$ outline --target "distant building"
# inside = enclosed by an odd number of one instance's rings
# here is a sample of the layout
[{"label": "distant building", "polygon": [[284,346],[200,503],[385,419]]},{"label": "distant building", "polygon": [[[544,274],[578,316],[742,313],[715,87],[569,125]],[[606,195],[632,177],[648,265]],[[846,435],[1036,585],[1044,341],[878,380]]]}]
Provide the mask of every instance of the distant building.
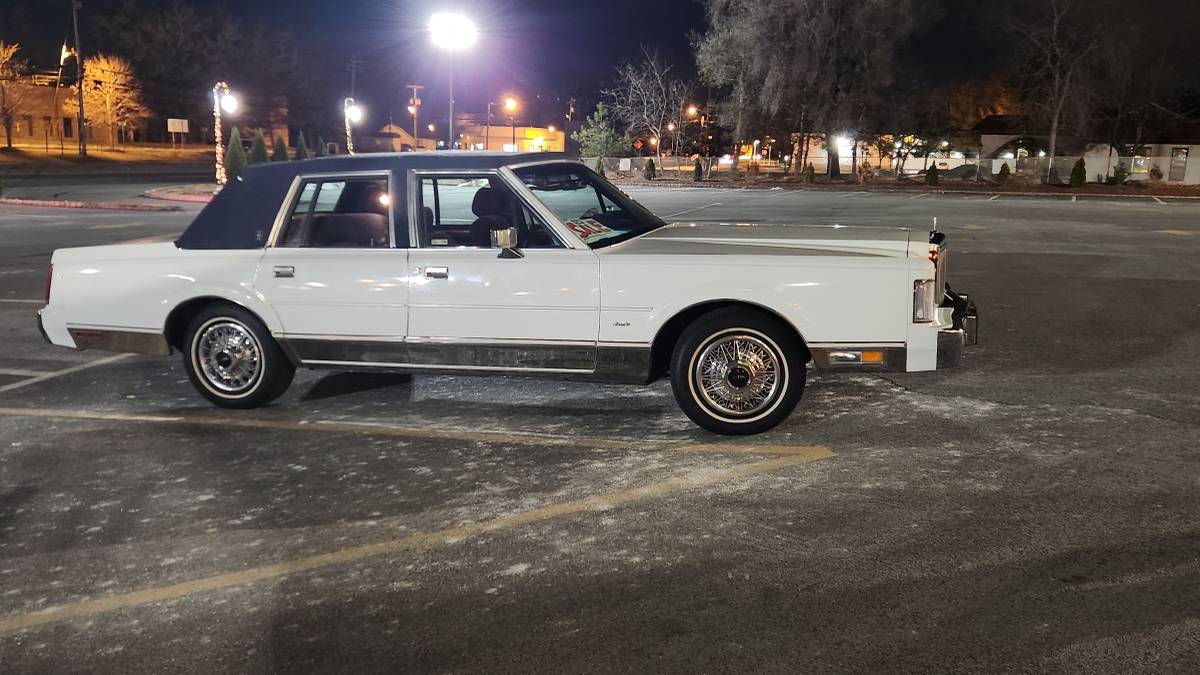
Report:
[{"label": "distant building", "polygon": [[[54,76],[36,75],[13,86],[21,89],[24,110],[18,113],[15,119],[13,130],[13,145],[57,147],[61,138],[65,147],[76,144],[78,132],[76,116],[67,109],[66,101],[75,101],[71,88],[64,85],[56,89]],[[4,133],[0,130],[0,144]]]},{"label": "distant building", "polygon": [[461,134],[460,139],[461,147],[465,149],[517,152],[565,152],[566,134],[561,130],[556,128],[552,131],[549,127],[494,125],[489,126],[485,123],[466,125],[455,129]]},{"label": "distant building", "polygon": [[418,150],[429,150],[436,149],[437,143],[434,139],[414,137],[411,133],[400,126],[393,124],[388,124],[373,135],[363,135],[355,134],[355,142],[356,150],[363,152],[408,152]]},{"label": "distant building", "polygon": [[[1060,136],[1053,161],[1055,170],[1062,176],[1068,175],[1075,162],[1080,158],[1084,159],[1089,181],[1097,181],[1111,175],[1118,166],[1124,166],[1130,180],[1147,180],[1155,167],[1163,173],[1163,180],[1171,183],[1200,185],[1200,121],[1189,120],[1175,123],[1148,137],[1136,146],[1130,145],[1114,148],[1108,144],[1070,136]],[[1008,163],[1014,171],[1029,170],[1039,172],[1045,169],[1048,136],[1044,134],[1030,134],[1020,118],[1006,115],[996,115],[983,119],[973,130],[980,138],[980,158],[991,161],[993,173],[998,172],[1002,164]]]}]

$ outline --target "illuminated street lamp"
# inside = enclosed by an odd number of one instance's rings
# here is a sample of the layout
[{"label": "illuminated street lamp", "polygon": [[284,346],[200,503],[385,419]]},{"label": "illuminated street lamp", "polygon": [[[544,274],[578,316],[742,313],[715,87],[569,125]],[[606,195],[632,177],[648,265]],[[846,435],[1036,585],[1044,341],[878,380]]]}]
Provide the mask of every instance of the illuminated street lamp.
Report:
[{"label": "illuminated street lamp", "polygon": [[354,149],[352,135],[352,124],[357,124],[363,119],[364,113],[362,107],[355,103],[354,99],[347,97],[344,101],[344,116],[346,140],[346,145],[348,154],[354,154]]},{"label": "illuminated street lamp", "polygon": [[688,117],[695,117],[698,113],[699,109],[695,104],[690,104],[686,110]]},{"label": "illuminated street lamp", "polygon": [[449,52],[449,124],[448,135],[449,143],[453,148],[454,138],[453,52],[467,49],[476,41],[478,33],[476,26],[471,19],[462,14],[454,13],[435,13],[430,20],[429,28],[434,45]]},{"label": "illuminated street lamp", "polygon": [[518,148],[517,148],[515,120],[515,112],[518,107],[518,102],[516,98],[511,96],[504,99],[504,106],[510,115],[510,123],[512,130],[512,143],[513,151],[516,152]]},{"label": "illuminated street lamp", "polygon": [[215,180],[218,185],[224,185],[228,181],[224,159],[225,152],[222,133],[222,112],[232,115],[236,112],[239,106],[238,100],[231,92],[228,84],[222,81],[215,84],[213,88],[214,135],[216,147],[215,170]]}]

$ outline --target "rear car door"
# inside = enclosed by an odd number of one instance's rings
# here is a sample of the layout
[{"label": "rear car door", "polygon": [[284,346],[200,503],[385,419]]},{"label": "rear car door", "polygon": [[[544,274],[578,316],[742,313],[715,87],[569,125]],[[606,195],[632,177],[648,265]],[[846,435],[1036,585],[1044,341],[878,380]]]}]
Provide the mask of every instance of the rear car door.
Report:
[{"label": "rear car door", "polygon": [[[254,286],[278,315],[284,331],[280,341],[304,362],[331,365],[362,362],[365,351],[387,351],[389,343],[401,347],[407,332],[407,249],[395,247],[397,215],[395,183],[390,170],[302,176],[297,179],[289,195],[289,206],[277,222],[256,274]],[[377,353],[370,360],[387,360]]]}]

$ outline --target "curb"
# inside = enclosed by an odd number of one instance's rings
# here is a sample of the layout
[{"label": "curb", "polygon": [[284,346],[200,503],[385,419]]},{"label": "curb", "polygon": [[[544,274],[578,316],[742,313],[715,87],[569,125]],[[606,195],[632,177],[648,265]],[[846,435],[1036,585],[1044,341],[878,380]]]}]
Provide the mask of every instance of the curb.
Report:
[{"label": "curb", "polygon": [[0,205],[31,206],[40,207],[125,211],[162,212],[172,212],[181,211],[182,207],[176,206],[111,202],[87,202],[60,200],[37,200],[6,198],[0,198]]},{"label": "curb", "polygon": [[1200,196],[1190,195],[1098,193],[1050,192],[991,190],[935,190],[909,189],[897,187],[891,188],[872,189],[861,184],[847,184],[840,186],[802,187],[798,185],[763,182],[751,183],[737,183],[701,181],[697,182],[666,180],[647,181],[642,179],[608,178],[615,184],[642,187],[680,188],[695,187],[717,189],[755,190],[759,191],[782,190],[801,192],[849,192],[949,195],[963,195],[1058,198],[1071,197],[1081,199],[1106,198],[1125,199],[1200,200]]},{"label": "curb", "polygon": [[214,195],[209,194],[204,195],[184,194],[174,194],[165,191],[171,188],[150,189],[142,194],[145,198],[167,201],[194,203],[207,203],[211,201]]}]

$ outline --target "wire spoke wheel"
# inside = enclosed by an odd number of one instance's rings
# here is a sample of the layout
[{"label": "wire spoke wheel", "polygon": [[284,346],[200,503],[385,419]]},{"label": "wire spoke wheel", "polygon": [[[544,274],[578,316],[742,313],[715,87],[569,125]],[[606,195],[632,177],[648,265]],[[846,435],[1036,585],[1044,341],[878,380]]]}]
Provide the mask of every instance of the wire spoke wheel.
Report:
[{"label": "wire spoke wheel", "polygon": [[236,395],[254,387],[262,373],[262,348],[254,334],[246,327],[232,320],[217,320],[206,325],[195,340],[195,359],[205,380],[214,388],[229,395]]},{"label": "wire spoke wheel", "polygon": [[755,415],[771,406],[781,392],[781,356],[765,341],[752,334],[732,333],[723,335],[703,346],[696,360],[692,375],[696,389],[707,406],[723,415],[734,417],[747,417]]}]

